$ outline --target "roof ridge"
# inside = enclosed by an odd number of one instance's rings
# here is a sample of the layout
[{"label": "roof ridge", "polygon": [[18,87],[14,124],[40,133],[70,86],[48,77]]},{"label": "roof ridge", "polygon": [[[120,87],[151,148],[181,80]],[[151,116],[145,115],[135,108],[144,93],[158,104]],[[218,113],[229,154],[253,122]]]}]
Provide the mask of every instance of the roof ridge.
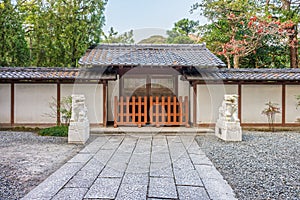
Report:
[{"label": "roof ridge", "polygon": [[101,43],[103,44],[99,44],[94,48],[97,49],[108,47],[124,48],[172,48],[176,47],[181,48],[206,48],[206,44],[205,43],[197,44],[133,44],[115,43]]}]

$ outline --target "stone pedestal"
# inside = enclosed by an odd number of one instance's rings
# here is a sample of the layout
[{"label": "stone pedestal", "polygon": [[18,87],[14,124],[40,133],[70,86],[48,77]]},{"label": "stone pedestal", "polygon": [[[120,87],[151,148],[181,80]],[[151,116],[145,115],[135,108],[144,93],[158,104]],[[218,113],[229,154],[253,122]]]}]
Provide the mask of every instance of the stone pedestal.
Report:
[{"label": "stone pedestal", "polygon": [[242,130],[239,122],[226,122],[219,120],[218,119],[215,129],[215,135],[221,139],[225,141],[242,141]]},{"label": "stone pedestal", "polygon": [[87,121],[85,122],[71,122],[69,126],[68,139],[68,143],[77,144],[85,144],[85,143],[89,138],[90,131],[89,122]]},{"label": "stone pedestal", "polygon": [[84,95],[72,95],[72,113],[70,121],[69,129],[68,134],[68,143],[77,144],[84,144],[89,138],[90,130],[89,121],[87,117],[87,108],[85,104],[85,99]]},{"label": "stone pedestal", "polygon": [[242,130],[240,125],[240,121],[237,116],[238,110],[238,96],[236,95],[225,95],[223,100],[222,105],[219,109],[219,117],[216,124],[215,131],[215,135],[221,139],[225,141],[242,141]]}]

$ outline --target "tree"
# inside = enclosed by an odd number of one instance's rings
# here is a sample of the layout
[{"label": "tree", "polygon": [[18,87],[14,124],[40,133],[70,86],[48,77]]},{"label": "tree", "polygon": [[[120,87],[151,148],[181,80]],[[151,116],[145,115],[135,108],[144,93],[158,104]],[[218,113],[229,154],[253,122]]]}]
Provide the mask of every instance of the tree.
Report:
[{"label": "tree", "polygon": [[25,18],[26,34],[30,44],[31,60],[31,64],[35,66],[77,67],[79,59],[90,45],[100,42],[100,39],[104,22],[104,17],[103,13],[107,0],[23,0],[19,0],[18,3]]},{"label": "tree", "polygon": [[162,44],[166,43],[166,38],[160,35],[152,35],[154,36],[150,36],[149,38],[144,39],[139,42],[139,44]]},{"label": "tree", "polygon": [[197,32],[199,24],[199,23],[200,22],[187,19],[182,19],[175,23],[173,28],[172,30],[168,30],[167,33],[168,36],[166,41],[167,43],[182,44],[190,44],[195,43],[198,41],[193,38],[198,38],[196,37],[191,37],[191,35]]},{"label": "tree", "polygon": [[279,108],[277,103],[274,103],[270,101],[265,104],[266,106],[262,112],[263,115],[267,115],[266,116],[268,120],[270,131],[271,129],[273,133],[274,131],[274,123],[276,118],[276,114],[280,113],[280,108]]},{"label": "tree", "polygon": [[27,66],[29,59],[29,51],[25,37],[25,33],[22,27],[22,18],[15,6],[11,2],[10,0],[5,0],[0,3],[0,60],[0,66]]},{"label": "tree", "polygon": [[175,31],[183,35],[189,36],[188,35],[196,32],[197,30],[198,25],[199,27],[199,21],[196,21],[190,20],[186,18],[185,18],[181,20],[179,20],[179,21],[175,23],[175,27],[172,29]]},{"label": "tree", "polygon": [[113,28],[114,27],[111,27],[108,33],[108,35],[105,35],[103,32],[104,40],[101,42],[106,43],[117,43],[130,44],[134,43],[133,34],[133,30],[131,30],[122,34],[118,34]]},{"label": "tree", "polygon": [[300,20],[300,1],[298,0],[270,0],[266,1],[265,9],[267,13],[278,18],[283,22],[285,22],[289,21],[293,22],[293,26],[287,27],[287,31],[290,33],[288,36],[290,55],[290,67],[293,68],[298,68],[299,66],[299,54],[298,50],[299,46],[299,42],[297,37],[298,35],[298,27]]},{"label": "tree", "polygon": [[[274,0],[275,4],[270,0],[265,2],[249,0],[230,1],[212,0],[203,0],[202,3],[196,3],[191,10],[200,9],[202,14],[212,21],[212,24],[205,26],[202,31],[205,30],[203,34],[202,41],[213,42],[212,49],[217,54],[222,47],[221,55],[226,59],[229,67],[232,62],[232,58],[236,64],[233,66],[238,67],[240,60],[244,63],[245,60],[251,61],[252,67],[267,66],[286,66],[286,64],[276,62],[279,60],[286,62],[285,50],[287,46],[295,51],[290,53],[290,57],[293,58],[298,48],[298,41],[294,39],[292,40],[289,38],[295,38],[296,33],[295,28],[296,21],[299,20],[299,15],[294,19],[291,17],[281,17],[286,15],[281,9],[277,9],[281,1]],[[296,61],[291,60],[290,65],[294,67]],[[284,43],[286,41],[285,37],[290,39],[288,44]],[[279,37],[275,32],[281,30]],[[299,12],[294,6],[294,13]],[[264,53],[257,56],[256,52]],[[288,12],[290,16],[292,14]]]},{"label": "tree", "polygon": [[260,19],[256,16],[252,16],[249,20],[242,15],[236,16],[232,13],[228,16],[229,26],[231,30],[231,34],[229,42],[222,45],[222,51],[218,53],[224,56],[227,60],[228,68],[231,68],[230,64],[229,59],[232,55],[233,58],[234,68],[239,68],[240,57],[245,57],[251,54],[255,54],[258,49],[262,46],[264,40],[267,39],[275,41],[281,41],[286,34],[290,34],[287,27],[293,26],[293,22],[280,23],[282,22],[273,20],[270,16],[270,20]]}]

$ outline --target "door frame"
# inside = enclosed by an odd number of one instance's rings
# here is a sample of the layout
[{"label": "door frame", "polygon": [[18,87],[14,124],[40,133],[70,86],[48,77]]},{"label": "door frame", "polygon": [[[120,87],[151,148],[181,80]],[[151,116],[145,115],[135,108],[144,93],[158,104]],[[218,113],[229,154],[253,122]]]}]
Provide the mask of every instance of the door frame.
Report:
[{"label": "door frame", "polygon": [[151,82],[152,79],[173,79],[173,85],[174,83],[172,90],[175,96],[178,96],[178,75],[167,75],[163,74],[163,75],[154,74],[150,74],[144,75],[139,74],[137,75],[132,75],[122,76],[122,78],[120,78],[119,85],[119,96],[124,96],[124,79],[145,79],[146,87],[146,95],[149,99],[150,96],[152,83]]}]

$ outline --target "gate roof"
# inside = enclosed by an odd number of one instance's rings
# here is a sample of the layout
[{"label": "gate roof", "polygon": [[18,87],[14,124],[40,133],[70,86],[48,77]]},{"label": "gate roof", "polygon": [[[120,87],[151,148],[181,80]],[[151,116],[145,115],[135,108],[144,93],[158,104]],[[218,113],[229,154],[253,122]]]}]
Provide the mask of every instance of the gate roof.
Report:
[{"label": "gate roof", "polygon": [[153,67],[157,66],[182,67],[196,67],[207,68],[226,67],[225,63],[207,49],[205,44],[133,44],[99,44],[101,45],[94,46],[88,49],[85,55],[79,60],[79,64],[83,66],[104,66],[102,67],[111,66],[149,66]]}]

